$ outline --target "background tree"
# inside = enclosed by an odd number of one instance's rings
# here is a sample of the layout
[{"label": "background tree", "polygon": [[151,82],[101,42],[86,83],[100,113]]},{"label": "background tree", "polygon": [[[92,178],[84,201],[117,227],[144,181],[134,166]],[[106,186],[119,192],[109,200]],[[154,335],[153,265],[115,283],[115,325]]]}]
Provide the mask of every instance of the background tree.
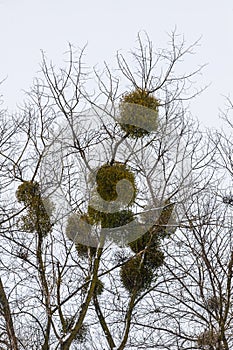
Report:
[{"label": "background tree", "polygon": [[[214,149],[200,131],[197,122],[191,118],[184,101],[195,97],[198,92],[189,84],[200,68],[188,74],[176,75],[175,70],[186,54],[192,53],[196,44],[186,47],[176,34],[172,32],[169,49],[155,52],[149,39],[138,38],[138,48],[132,52],[136,65],[135,70],[131,70],[129,60],[119,53],[117,57],[119,76],[115,77],[107,65],[102,73],[95,70],[93,75],[97,85],[95,93],[88,89],[90,76],[82,64],[83,50],[78,54],[70,47],[67,67],[58,70],[43,57],[42,66],[42,77],[36,80],[20,113],[10,118],[17,131],[9,135],[10,150],[2,148],[1,153],[9,181],[2,196],[11,203],[6,211],[7,221],[2,225],[1,256],[3,286],[10,310],[16,341],[15,345],[10,345],[10,334],[6,332],[6,348],[35,349],[104,349],[172,348],[181,348],[180,341],[182,337],[176,328],[172,342],[166,336],[170,329],[166,300],[163,307],[164,294],[172,297],[171,285],[177,279],[170,271],[176,255],[175,237],[182,237],[182,232],[190,232],[190,216],[197,208],[196,202],[204,188],[211,187],[214,171],[211,167]],[[129,202],[123,198],[117,204],[118,211],[108,212],[118,193],[116,183],[127,178],[133,187],[133,196]],[[123,225],[135,223],[131,234],[122,229]],[[196,341],[205,330],[200,327],[200,333],[190,336],[190,341]],[[104,228],[114,233],[106,237]],[[147,117],[152,123],[142,124]],[[132,128],[135,115],[137,123]],[[140,227],[148,229],[137,232]],[[100,203],[98,195],[105,201]],[[162,322],[166,323],[166,334]],[[123,91],[127,81],[127,91]]]}]

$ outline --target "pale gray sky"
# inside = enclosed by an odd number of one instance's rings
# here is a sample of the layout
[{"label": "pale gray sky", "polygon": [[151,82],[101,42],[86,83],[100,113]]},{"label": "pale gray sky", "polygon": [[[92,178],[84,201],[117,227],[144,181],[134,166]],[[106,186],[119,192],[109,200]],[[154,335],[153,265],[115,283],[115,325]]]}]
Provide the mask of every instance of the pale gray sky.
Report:
[{"label": "pale gray sky", "polygon": [[136,0],[100,0],[96,1],[64,0],[0,0],[0,31],[1,35],[0,80],[7,76],[7,80],[1,88],[1,92],[4,96],[5,104],[10,110],[14,109],[16,103],[20,103],[24,97],[22,89],[28,89],[39,68],[41,57],[40,49],[45,50],[48,57],[59,64],[67,47],[68,41],[81,48],[88,42],[86,62],[92,66],[105,60],[111,64],[117,50],[121,49],[125,51],[135,47],[137,33],[141,30],[146,30],[155,46],[166,48],[168,39],[166,32],[171,32],[176,25],[178,33],[184,34],[186,41],[190,43],[202,36],[201,44],[197,49],[197,54],[191,59],[184,63],[184,70],[188,72],[191,64],[199,65],[205,63],[210,63],[204,70],[203,75],[197,81],[200,86],[212,82],[211,86],[199,97],[192,104],[192,113],[197,116],[205,125],[215,125],[218,121],[218,108],[224,108],[224,99],[221,95],[233,94],[232,78],[233,74],[233,46],[232,42],[233,26],[233,3],[229,0],[218,1],[202,0],[191,1],[183,0],[165,0],[161,1],[153,0],[142,1]]}]

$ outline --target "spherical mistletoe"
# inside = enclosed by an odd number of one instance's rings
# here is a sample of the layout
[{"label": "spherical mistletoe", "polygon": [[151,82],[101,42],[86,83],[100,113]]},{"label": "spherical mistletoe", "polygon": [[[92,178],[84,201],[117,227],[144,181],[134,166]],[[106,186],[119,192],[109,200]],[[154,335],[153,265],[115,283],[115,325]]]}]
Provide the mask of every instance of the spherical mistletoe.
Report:
[{"label": "spherical mistletoe", "polygon": [[144,265],[146,265],[152,269],[154,270],[161,266],[163,266],[162,265],[164,261],[164,254],[160,249],[160,242],[157,236],[148,231],[143,235],[136,240],[133,241],[128,244],[132,250],[133,252],[138,253],[143,251],[144,255]]},{"label": "spherical mistletoe", "polygon": [[95,287],[95,294],[97,295],[101,295],[103,293],[104,289],[104,283],[99,279],[97,279]]},{"label": "spherical mistletoe", "polygon": [[130,137],[135,138],[140,138],[149,135],[150,131],[154,131],[157,129],[158,117],[158,112],[159,102],[152,94],[145,90],[139,88],[129,93],[127,93],[121,98],[120,105],[120,112],[119,123],[121,127]]},{"label": "spherical mistletoe", "polygon": [[134,213],[130,210],[123,210],[118,212],[112,213],[107,213],[99,211],[90,206],[88,208],[88,216],[92,218],[93,222],[98,223],[100,223],[102,228],[111,228],[120,227],[126,225],[132,221],[134,220]]},{"label": "spherical mistletoe", "polygon": [[80,257],[85,258],[89,257],[87,256],[90,255],[91,257],[95,256],[96,252],[96,247],[93,247],[85,245],[80,243],[76,243],[75,246],[76,249]]},{"label": "spherical mistletoe", "polygon": [[[124,184],[121,184],[119,189],[121,193],[121,197],[124,204],[131,204],[135,200],[136,194],[136,190],[135,177],[132,171],[124,164],[119,162],[115,162],[114,164],[105,164],[99,168],[96,175],[97,191],[100,196],[103,200],[108,201],[108,202],[117,200],[118,196],[117,189],[117,184],[122,180],[127,180],[132,185],[133,193],[130,203],[124,203]],[[127,199],[127,193],[125,193],[126,197]]]},{"label": "spherical mistletoe", "polygon": [[146,265],[142,262],[141,261],[142,257],[143,256],[139,255],[135,257],[134,257],[129,260],[121,267],[120,274],[121,279],[122,283],[127,290],[131,293],[134,291],[140,292],[150,287],[151,283],[153,279],[153,270],[147,265]]},{"label": "spherical mistletoe", "polygon": [[53,204],[48,199],[43,199],[41,195],[39,183],[30,181],[25,181],[19,186],[16,192],[16,196],[19,202],[24,204],[27,208],[27,214],[20,218],[21,228],[26,231],[32,233],[36,231],[41,238],[45,237],[52,229],[52,225],[50,219],[50,214],[53,209]]},{"label": "spherical mistletoe", "polygon": [[157,236],[152,234],[150,231],[148,231],[141,236],[128,244],[131,249],[134,253],[138,253],[143,250],[149,245],[151,246],[149,247],[157,248],[159,245],[159,240]]},{"label": "spherical mistletoe", "polygon": [[158,248],[150,248],[145,252],[144,261],[145,265],[146,265],[149,267],[154,270],[159,268],[159,267],[163,265],[164,261],[164,253]]},{"label": "spherical mistletoe", "polygon": [[36,196],[40,195],[39,183],[38,182],[28,181],[24,181],[18,188],[16,192],[16,196],[19,202],[23,202],[26,205],[30,205],[36,197]]}]

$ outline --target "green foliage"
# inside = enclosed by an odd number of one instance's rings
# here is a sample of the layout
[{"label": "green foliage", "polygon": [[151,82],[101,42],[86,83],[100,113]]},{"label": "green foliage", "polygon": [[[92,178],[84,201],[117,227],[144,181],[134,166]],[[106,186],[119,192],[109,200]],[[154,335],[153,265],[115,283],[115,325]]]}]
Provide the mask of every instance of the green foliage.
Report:
[{"label": "green foliage", "polygon": [[100,223],[104,214],[103,212],[97,210],[91,206],[88,206],[88,210],[87,210],[89,218],[90,217],[94,224]]},{"label": "green foliage", "polygon": [[22,201],[25,205],[31,205],[31,204],[38,195],[40,195],[39,183],[38,182],[26,181],[19,185],[17,190],[16,192],[16,196],[18,200],[21,204]]},{"label": "green foliage", "polygon": [[148,266],[152,269],[154,270],[158,268],[163,265],[164,261],[164,254],[160,249],[152,247],[151,247],[147,249],[144,256],[144,264]]},{"label": "green foliage", "polygon": [[148,266],[153,269],[155,269],[159,267],[163,264],[164,260],[164,256],[163,252],[159,249],[160,243],[160,242],[157,236],[148,231],[143,235],[134,241],[128,244],[134,253],[144,252],[144,264]]},{"label": "green foliage", "polygon": [[102,228],[109,228],[120,227],[125,225],[129,223],[134,220],[134,215],[132,211],[130,210],[121,210],[123,211],[112,213],[102,213],[104,214],[101,221]]},{"label": "green foliage", "polygon": [[150,286],[153,279],[153,272],[151,268],[147,265],[146,265],[142,262],[141,261],[142,257],[143,256],[139,255],[135,257],[133,257],[125,263],[122,267],[120,271],[120,276],[122,283],[127,290],[131,293],[134,291],[141,292],[146,289]]},{"label": "green foliage", "polygon": [[95,294],[97,295],[101,295],[103,293],[104,289],[104,283],[99,279],[98,278],[95,286]]},{"label": "green foliage", "polygon": [[146,246],[151,245],[149,246],[157,247],[159,244],[158,237],[156,237],[149,231],[146,232],[146,233],[141,236],[137,239],[133,241],[128,244],[132,251],[136,253],[138,253],[143,250],[144,250]]},{"label": "green foliage", "polygon": [[21,228],[26,231],[32,233],[37,232],[39,236],[44,237],[50,232],[52,231],[52,225],[50,219],[50,215],[53,209],[52,203],[47,199],[43,199],[40,192],[40,188],[39,183],[30,181],[25,181],[19,186],[16,192],[16,196],[19,202],[24,204],[27,208],[27,215],[22,216],[20,220],[21,224],[22,224]]},{"label": "green foliage", "polygon": [[75,246],[78,253],[80,257],[86,257],[84,258],[88,257],[89,254],[91,257],[95,256],[96,252],[96,247],[88,246],[80,243],[76,243]]},{"label": "green foliage", "polygon": [[[95,241],[91,234],[91,226],[100,224],[102,228],[112,228],[124,226],[133,220],[134,218],[133,212],[128,209],[113,213],[103,212],[96,209],[89,205],[87,213],[80,216],[73,214],[68,218],[66,229],[66,234],[68,238],[75,242],[76,249],[81,257],[94,256],[96,252],[97,241]],[[117,184],[124,179],[128,180],[132,185],[134,191],[133,200],[136,198],[136,187],[134,175],[127,167],[126,165],[115,161],[114,165],[106,164],[99,169],[96,175],[97,190],[99,194],[104,200],[108,202],[116,200],[118,196],[117,189]],[[79,243],[78,241],[79,235],[82,239],[87,244]]]},{"label": "green foliage", "polygon": [[[151,133],[147,130],[148,126],[156,126],[158,121],[158,111],[159,101],[147,91],[141,89],[137,89],[129,93],[127,93],[121,98],[120,105],[120,114],[119,123],[121,127],[130,137],[134,138],[138,138],[143,137]],[[140,127],[136,126],[138,121],[140,121],[140,125],[145,125],[145,129]],[[141,106],[146,108],[135,107],[135,105]],[[126,120],[130,123],[125,123]],[[150,108],[151,112],[147,110]]]},{"label": "green foliage", "polygon": [[111,165],[109,164],[105,164],[99,168],[96,177],[97,191],[102,198],[103,199],[108,202],[116,200],[118,196],[117,191],[117,184],[119,181],[124,179],[129,181],[131,183],[133,190],[133,197],[130,204],[135,200],[136,194],[136,187],[134,174],[130,171],[126,165],[119,162],[115,162],[115,163]]},{"label": "green foliage", "polygon": [[137,239],[133,241],[128,244],[132,251],[137,254],[137,255],[126,262],[121,268],[120,274],[122,282],[126,289],[131,293],[137,287],[139,291],[150,287],[152,280],[153,274],[159,267],[163,265],[164,261],[164,253],[160,250],[161,239],[165,238],[170,232],[166,227],[171,217],[174,206],[174,204],[170,204],[169,200],[164,202],[164,207],[161,212],[159,217],[152,228]]},{"label": "green foliage", "polygon": [[133,221],[134,217],[133,211],[129,210],[123,210],[119,212],[111,213],[107,213],[99,211],[90,206],[88,208],[88,214],[92,219],[95,223],[101,223],[101,227],[104,228],[109,228],[120,227],[125,225],[132,221]]},{"label": "green foliage", "polygon": [[[109,202],[119,200],[119,197],[117,191],[117,186],[121,180],[125,180],[129,181],[132,186],[133,191],[133,195],[130,202],[125,201],[128,207],[135,200],[136,194],[136,187],[134,174],[130,171],[126,165],[118,162],[113,163],[115,164],[104,164],[98,171],[96,175],[97,191],[100,196],[104,201]],[[87,213],[90,220],[92,220],[92,224],[95,225],[99,224],[102,228],[114,228],[123,226],[129,223],[134,220],[134,214],[130,209],[126,209],[111,213],[107,211],[108,207],[108,203],[105,203],[105,211],[98,210],[89,204]],[[121,199],[125,200],[124,193],[128,194],[128,191],[121,187]]]}]

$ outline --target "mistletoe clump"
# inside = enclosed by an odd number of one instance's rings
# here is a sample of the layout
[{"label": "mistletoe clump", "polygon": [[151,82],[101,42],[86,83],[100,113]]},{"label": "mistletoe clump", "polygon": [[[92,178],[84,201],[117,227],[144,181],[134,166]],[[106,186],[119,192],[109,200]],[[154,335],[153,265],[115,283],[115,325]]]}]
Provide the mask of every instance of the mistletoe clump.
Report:
[{"label": "mistletoe clump", "polygon": [[147,265],[143,263],[141,255],[139,255],[129,259],[122,267],[120,272],[120,276],[122,283],[127,290],[131,293],[135,291],[137,292],[142,291],[148,288],[150,285],[153,279],[153,270]]},{"label": "mistletoe clump", "polygon": [[[146,90],[137,88],[137,89],[129,93],[124,94],[120,102],[120,110],[119,125],[130,137],[135,138],[140,138],[149,135],[150,131],[154,131],[157,129],[158,117],[158,113],[159,101],[150,93]],[[143,127],[137,126],[138,124]]]},{"label": "mistletoe clump", "polygon": [[[136,196],[136,187],[134,174],[130,171],[126,165],[119,162],[116,162],[112,164],[105,164],[97,170],[96,177],[97,191],[100,197],[105,201],[104,204],[103,211],[95,209],[91,204],[88,206],[87,213],[80,215],[74,214],[70,215],[67,222],[66,231],[67,237],[75,243],[76,249],[81,257],[94,256],[96,252],[96,248],[98,245],[98,241],[93,234],[93,225],[97,229],[98,224],[103,228],[112,228],[124,226],[133,220],[134,216],[133,212],[129,208],[114,212],[108,212],[108,202],[112,202],[119,200],[119,205],[120,207],[127,204],[127,207],[132,204]],[[120,180],[127,180],[127,184],[132,190],[132,195],[130,198],[130,204],[124,196],[129,187],[124,190],[124,183],[119,189],[118,185]],[[120,192],[120,201],[119,198],[119,190]]]},{"label": "mistletoe clump", "polygon": [[[144,246],[144,249],[140,250],[139,245],[134,251],[138,254],[128,260],[121,268],[120,273],[121,280],[124,286],[130,293],[136,290],[140,292],[150,287],[153,280],[153,276],[156,269],[163,265],[164,259],[164,253],[160,250],[158,246],[154,246],[148,244],[148,246]],[[136,246],[134,244],[134,249]]]},{"label": "mistletoe clump", "polygon": [[153,269],[155,269],[159,267],[163,264],[164,260],[164,254],[160,249],[160,241],[159,241],[157,236],[152,233],[152,232],[149,231],[137,239],[133,241],[128,244],[132,251],[137,254],[139,253],[143,253],[144,255],[144,264],[148,266]]},{"label": "mistletoe clump", "polygon": [[154,270],[159,268],[159,267],[163,265],[164,261],[164,253],[160,250],[162,249],[156,248],[154,249],[150,247],[145,253],[144,258],[145,264]]},{"label": "mistletoe clump", "polygon": [[92,257],[95,256],[96,252],[96,247],[88,246],[80,243],[76,243],[75,246],[76,249],[79,255],[79,256],[87,258],[86,257],[89,255]]},{"label": "mistletoe clump", "polygon": [[41,195],[40,186],[38,182],[28,181],[24,181],[18,188],[16,192],[16,197],[19,202],[24,204],[27,209],[27,214],[21,217],[20,221],[22,224],[22,229],[28,232],[37,232],[42,238],[46,236],[52,229],[52,225],[50,219],[50,214],[53,210],[53,206],[51,202],[47,199],[43,199]]},{"label": "mistletoe clump", "polygon": [[99,279],[97,279],[95,287],[95,294],[97,295],[101,295],[103,293],[104,289],[104,283]]},{"label": "mistletoe clump", "polygon": [[[122,180],[127,180],[131,184],[133,191],[133,196],[131,200],[131,203],[135,200],[136,194],[136,188],[135,177],[132,171],[124,164],[119,162],[116,162],[112,164],[105,164],[99,168],[96,175],[97,191],[101,198],[106,201],[110,202],[111,201],[115,201],[118,197],[117,188],[117,184]],[[124,192],[124,186],[125,185],[121,184],[121,192]],[[124,197],[122,199],[124,202]]]},{"label": "mistletoe clump", "polygon": [[102,212],[98,210],[97,210],[91,206],[89,206],[88,209],[88,213],[89,215],[95,223],[100,223],[102,228],[113,228],[123,226],[133,221],[134,217],[134,213],[130,210],[129,209],[120,211],[118,212],[110,213]]},{"label": "mistletoe clump", "polygon": [[144,250],[145,248],[148,244],[153,245],[158,245],[158,241],[154,234],[153,237],[151,233],[152,232],[147,231],[147,232],[135,240],[131,242],[128,244],[131,249],[134,253],[138,253]]},{"label": "mistletoe clump", "polygon": [[[88,215],[95,224],[100,225],[101,228],[115,228],[125,226],[134,220],[134,214],[129,208],[134,202],[137,192],[134,174],[125,164],[119,162],[115,162],[112,164],[105,164],[99,168],[96,177],[97,191],[99,195],[104,201],[100,209],[96,209],[91,203],[88,207]],[[113,212],[108,210],[112,203],[110,202],[118,202],[117,211]],[[121,180],[127,180],[126,187],[125,189],[124,184]],[[129,183],[131,191],[129,195]],[[123,207],[127,209],[118,210]],[[119,187],[120,180],[121,182]]]},{"label": "mistletoe clump", "polygon": [[128,244],[131,249],[136,255],[129,260],[121,267],[120,276],[123,284],[128,291],[131,292],[136,288],[138,292],[140,292],[149,287],[153,279],[152,277],[154,273],[159,267],[163,265],[164,261],[164,254],[160,248],[161,240],[170,234],[167,228],[168,223],[172,215],[172,211],[175,205],[168,201],[164,201],[164,207],[161,212],[159,217],[151,228],[141,236]]},{"label": "mistletoe clump", "polygon": [[112,213],[103,213],[104,214],[101,221],[102,228],[111,228],[120,227],[126,225],[134,220],[134,213],[130,210],[121,210],[123,211]]}]

